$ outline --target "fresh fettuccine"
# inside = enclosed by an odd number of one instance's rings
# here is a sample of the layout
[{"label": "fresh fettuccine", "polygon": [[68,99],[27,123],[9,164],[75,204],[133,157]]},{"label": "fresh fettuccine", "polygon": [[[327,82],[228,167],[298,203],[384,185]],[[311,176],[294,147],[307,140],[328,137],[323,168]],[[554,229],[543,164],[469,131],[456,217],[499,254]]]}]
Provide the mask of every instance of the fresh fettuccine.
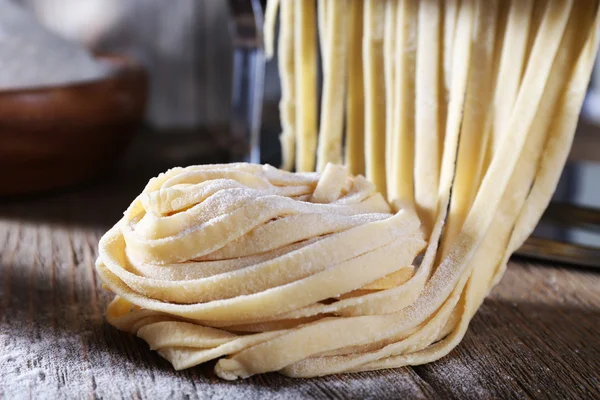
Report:
[{"label": "fresh fettuccine", "polygon": [[[284,167],[302,172],[285,172],[269,166],[229,164],[175,168],[152,179],[116,225],[101,238],[96,268],[106,286],[117,295],[107,308],[107,320],[116,327],[139,336],[180,370],[217,358],[215,372],[226,380],[272,371],[299,378],[429,363],[446,355],[461,341],[471,320],[487,294],[502,276],[509,257],[531,233],[552,195],[569,150],[598,47],[600,19],[598,0],[325,0],[313,1],[269,0],[265,34],[267,51],[272,51],[278,8],[280,25],[278,52],[282,89],[281,112]],[[316,126],[317,49],[321,54],[324,88],[321,101],[321,127]]]}]

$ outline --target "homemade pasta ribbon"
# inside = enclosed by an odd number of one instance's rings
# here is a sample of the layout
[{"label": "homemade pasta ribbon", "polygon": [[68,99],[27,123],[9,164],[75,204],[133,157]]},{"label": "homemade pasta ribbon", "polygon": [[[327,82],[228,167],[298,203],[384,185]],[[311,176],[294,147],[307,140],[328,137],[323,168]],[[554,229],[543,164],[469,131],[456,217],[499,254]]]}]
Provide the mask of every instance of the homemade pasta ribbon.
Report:
[{"label": "homemade pasta ribbon", "polygon": [[[302,171],[296,174],[261,165],[229,164],[176,168],[151,180],[120,221],[100,240],[97,270],[107,287],[118,295],[108,307],[107,320],[120,329],[139,335],[179,370],[219,357],[214,371],[226,380],[271,371],[303,377],[422,364],[444,357],[460,342],[473,315],[505,271],[507,260],[532,231],[551,198],[570,148],[598,47],[600,19],[598,0],[323,0],[313,1],[269,0],[265,35],[267,52],[272,52],[277,11],[281,7],[278,50],[280,59],[283,168]],[[317,122],[317,48],[322,52],[323,89],[319,128]]]},{"label": "homemade pasta ribbon", "polygon": [[[371,183],[361,176],[352,177],[344,167],[329,164],[322,173],[293,174],[267,166],[244,164],[224,164],[173,169],[151,180],[143,192],[131,205],[120,222],[101,239],[97,269],[104,283],[119,296],[108,306],[107,318],[111,324],[141,336],[179,369],[223,355],[235,354],[270,338],[282,337],[306,326],[339,320],[343,316],[357,316],[392,311],[382,295],[393,288],[403,298],[392,307],[413,301],[420,289],[415,286],[413,260],[425,245],[416,215],[405,209],[395,213]],[[234,377],[221,365],[218,370],[222,377]],[[246,376],[257,371],[251,369],[238,374]]]}]

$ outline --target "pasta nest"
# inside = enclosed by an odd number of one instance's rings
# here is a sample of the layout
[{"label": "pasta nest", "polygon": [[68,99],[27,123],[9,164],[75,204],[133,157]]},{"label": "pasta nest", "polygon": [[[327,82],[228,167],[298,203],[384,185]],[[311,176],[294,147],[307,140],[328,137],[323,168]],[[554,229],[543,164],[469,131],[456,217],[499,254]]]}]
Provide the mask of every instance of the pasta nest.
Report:
[{"label": "pasta nest", "polygon": [[[175,168],[152,179],[126,211],[123,218],[101,239],[96,267],[107,288],[118,295],[108,307],[107,320],[120,329],[137,334],[180,369],[225,355],[235,355],[230,359],[221,359],[216,369],[220,376],[229,379],[258,372],[252,364],[259,364],[266,355],[259,349],[293,341],[298,348],[298,334],[308,329],[312,335],[300,335],[310,342],[318,338],[323,351],[341,350],[333,331],[349,328],[364,339],[357,344],[373,347],[383,343],[367,332],[378,328],[359,318],[393,314],[413,303],[420,293],[426,277],[415,275],[412,262],[425,245],[418,217],[410,210],[395,212],[371,183],[361,176],[351,176],[345,167],[329,164],[322,173],[290,173],[267,166],[240,163]],[[267,370],[286,368],[305,358],[302,346],[293,351],[288,347]],[[249,361],[237,360],[235,356],[248,357]]]}]

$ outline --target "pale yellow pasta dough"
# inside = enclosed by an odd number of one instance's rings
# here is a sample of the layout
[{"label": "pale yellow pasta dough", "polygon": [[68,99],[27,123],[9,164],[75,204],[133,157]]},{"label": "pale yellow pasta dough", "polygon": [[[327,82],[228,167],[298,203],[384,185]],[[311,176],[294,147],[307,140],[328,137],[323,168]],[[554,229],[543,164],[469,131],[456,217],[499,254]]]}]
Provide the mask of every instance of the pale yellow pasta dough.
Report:
[{"label": "pale yellow pasta dough", "polygon": [[[351,176],[345,167],[329,164],[322,173],[291,174],[268,166],[245,164],[224,164],[173,169],[151,180],[144,191],[131,205],[120,222],[101,239],[97,269],[107,287],[119,295],[108,308],[107,318],[114,326],[139,334],[178,368],[184,368],[205,360],[240,351],[294,329],[346,316],[369,314],[382,300],[376,294],[408,284],[414,274],[413,259],[425,246],[416,216],[407,210],[393,213],[385,200],[365,178]],[[406,287],[403,294],[410,302],[416,293]],[[232,373],[220,372],[226,378]]]},{"label": "pale yellow pasta dough", "polygon": [[[281,109],[283,167],[301,172],[286,172],[266,165],[228,164],[175,168],[152,179],[114,227],[101,238],[96,268],[106,287],[117,295],[106,311],[110,324],[141,337],[179,370],[216,358],[215,372],[226,380],[272,371],[297,378],[430,363],[448,354],[462,339],[470,321],[488,293],[501,278],[509,258],[532,231],[551,198],[569,150],[598,47],[600,19],[597,0],[328,0],[310,1],[268,1],[265,36],[267,53],[272,54],[278,8],[280,25],[278,52],[282,89]],[[323,85],[320,126],[316,127],[317,50],[321,50]]]}]

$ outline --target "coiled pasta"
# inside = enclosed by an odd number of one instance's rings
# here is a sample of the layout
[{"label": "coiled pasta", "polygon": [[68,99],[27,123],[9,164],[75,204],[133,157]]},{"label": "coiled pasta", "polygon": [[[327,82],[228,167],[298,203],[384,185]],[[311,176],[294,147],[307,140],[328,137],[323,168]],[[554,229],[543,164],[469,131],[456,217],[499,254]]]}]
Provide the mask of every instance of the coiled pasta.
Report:
[{"label": "coiled pasta", "polygon": [[[444,357],[460,342],[473,315],[504,272],[508,258],[530,234],[550,199],[569,151],[598,46],[599,13],[597,0],[444,0],[319,0],[320,18],[312,1],[270,0],[267,11],[267,49],[272,49],[277,8],[281,5],[280,72],[284,91],[281,106],[284,167],[304,171],[296,174],[258,165],[230,164],[177,168],[154,178],[100,243],[97,270],[107,287],[118,295],[108,308],[107,319],[118,328],[137,334],[180,370],[217,357],[216,373],[227,380],[270,371],[302,377],[422,364]],[[316,143],[316,98],[317,42],[322,52],[324,84],[318,147]]]}]

